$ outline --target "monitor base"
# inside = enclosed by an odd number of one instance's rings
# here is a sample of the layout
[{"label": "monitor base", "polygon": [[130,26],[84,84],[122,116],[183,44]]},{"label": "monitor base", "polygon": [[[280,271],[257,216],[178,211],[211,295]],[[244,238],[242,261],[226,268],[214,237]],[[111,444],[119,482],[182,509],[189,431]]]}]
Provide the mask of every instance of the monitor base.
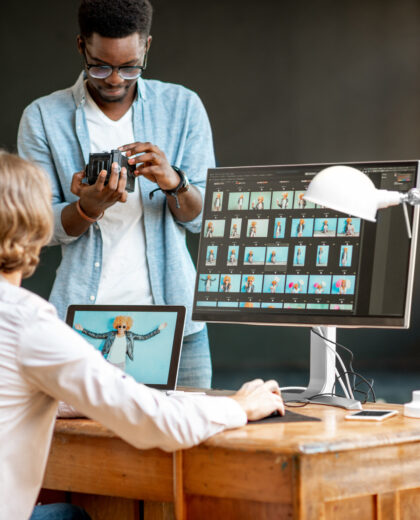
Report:
[{"label": "monitor base", "polygon": [[335,406],[351,410],[362,410],[361,402],[351,398],[351,395],[344,397],[334,395],[336,386],[336,327],[321,326],[316,329],[317,334],[311,330],[310,337],[310,377],[308,387],[304,390],[285,389],[282,395],[285,402],[290,401]]},{"label": "monitor base", "polygon": [[353,399],[332,395],[315,395],[307,391],[300,392],[292,392],[288,391],[281,394],[285,403],[290,402],[316,404],[339,407],[350,410],[361,410],[362,408],[361,402]]}]

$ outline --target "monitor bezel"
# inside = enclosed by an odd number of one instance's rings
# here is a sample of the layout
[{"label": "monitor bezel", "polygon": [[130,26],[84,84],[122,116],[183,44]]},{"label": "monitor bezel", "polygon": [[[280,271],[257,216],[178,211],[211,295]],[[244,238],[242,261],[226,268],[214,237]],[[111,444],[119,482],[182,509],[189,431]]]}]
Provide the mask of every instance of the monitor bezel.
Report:
[{"label": "monitor bezel", "polygon": [[[233,308],[225,309],[215,312],[209,307],[199,311],[195,304],[197,295],[198,281],[199,276],[197,271],[192,317],[193,321],[204,321],[210,323],[215,323],[304,327],[329,326],[344,328],[384,328],[407,329],[410,325],[417,243],[417,238],[419,223],[419,207],[415,206],[413,211],[412,228],[412,235],[408,263],[406,297],[403,316],[356,316],[347,314],[330,316],[312,314],[300,315],[293,311],[282,311],[281,313],[277,310],[270,311],[260,308],[246,311]],[[339,164],[353,167],[380,165],[413,165],[417,167],[415,189],[420,187],[420,160],[396,160],[394,161],[368,161],[333,163],[313,163],[270,165],[225,167],[211,168],[207,173],[220,171],[227,172],[231,171],[264,170],[268,171],[274,168],[311,167],[320,167],[320,169]],[[197,258],[201,258],[204,232],[204,219],[203,219]],[[209,175],[207,175],[206,190],[209,186]],[[222,316],[227,314],[226,319]]]}]

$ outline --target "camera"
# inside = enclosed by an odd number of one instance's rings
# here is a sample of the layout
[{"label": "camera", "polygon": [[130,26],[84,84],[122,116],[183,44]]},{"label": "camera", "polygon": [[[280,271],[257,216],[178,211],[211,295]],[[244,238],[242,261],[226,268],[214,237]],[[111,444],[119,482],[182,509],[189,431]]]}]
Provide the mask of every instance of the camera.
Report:
[{"label": "camera", "polygon": [[135,169],[135,165],[130,165],[126,156],[122,154],[119,150],[111,150],[111,152],[93,153],[89,154],[89,162],[86,166],[85,171],[86,178],[89,185],[95,184],[99,174],[102,170],[106,170],[107,172],[105,183],[107,186],[111,172],[111,166],[114,162],[118,163],[120,168],[125,167],[127,171],[126,192],[133,192],[135,188],[135,178],[134,173]]}]

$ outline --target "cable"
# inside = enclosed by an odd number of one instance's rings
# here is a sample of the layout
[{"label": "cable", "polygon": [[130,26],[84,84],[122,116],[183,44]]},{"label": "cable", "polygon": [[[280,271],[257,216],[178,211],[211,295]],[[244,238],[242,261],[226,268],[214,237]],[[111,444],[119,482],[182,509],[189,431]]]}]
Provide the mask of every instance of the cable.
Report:
[{"label": "cable", "polygon": [[281,392],[285,391],[296,390],[301,390],[305,391],[307,388],[308,387],[294,386],[288,386],[286,387],[281,387],[280,390]]},{"label": "cable", "polygon": [[[344,362],[343,362],[341,357],[330,345],[326,344],[325,346],[331,350],[334,354],[338,360],[345,374],[347,371]],[[312,331],[318,336],[325,341],[331,343],[335,345],[339,345],[337,343],[325,337],[315,329],[319,328],[320,327],[316,327],[318,328],[313,328]],[[348,387],[348,391],[352,399],[354,399],[354,398],[350,382],[346,376],[346,379]],[[354,356],[353,355],[350,350],[345,347],[342,347],[346,350],[350,352],[352,356]],[[350,368],[352,371],[351,360],[350,362]]]},{"label": "cable", "polygon": [[[350,388],[365,395],[366,398],[365,403],[370,392],[372,395],[373,402],[376,402],[376,396],[373,387],[374,382],[372,378],[370,381],[354,370],[352,362],[353,362],[354,356],[353,352],[348,348],[341,344],[333,341],[325,337],[313,327],[312,331],[322,339],[344,350],[348,353],[350,357],[349,366],[350,370],[346,370],[343,367],[344,373],[336,378],[340,381],[344,376]],[[368,387],[368,392],[362,392],[357,389],[356,379],[357,377],[361,379]],[[352,387],[350,384],[348,379],[348,375],[352,375],[354,378]],[[339,355],[337,359],[341,359]],[[333,352],[335,352],[332,348]]]}]

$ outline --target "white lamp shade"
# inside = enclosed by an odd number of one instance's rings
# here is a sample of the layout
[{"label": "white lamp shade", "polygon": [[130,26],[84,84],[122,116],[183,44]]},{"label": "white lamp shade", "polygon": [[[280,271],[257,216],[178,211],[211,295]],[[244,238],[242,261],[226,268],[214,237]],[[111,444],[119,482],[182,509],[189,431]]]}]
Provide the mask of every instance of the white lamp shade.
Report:
[{"label": "white lamp shade", "polygon": [[310,202],[315,203],[340,212],[374,222],[376,221],[376,213],[378,209],[394,205],[401,204],[401,193],[384,190],[378,190],[368,176],[356,168],[342,165],[328,167],[318,173],[311,182],[305,194],[304,198]]}]

